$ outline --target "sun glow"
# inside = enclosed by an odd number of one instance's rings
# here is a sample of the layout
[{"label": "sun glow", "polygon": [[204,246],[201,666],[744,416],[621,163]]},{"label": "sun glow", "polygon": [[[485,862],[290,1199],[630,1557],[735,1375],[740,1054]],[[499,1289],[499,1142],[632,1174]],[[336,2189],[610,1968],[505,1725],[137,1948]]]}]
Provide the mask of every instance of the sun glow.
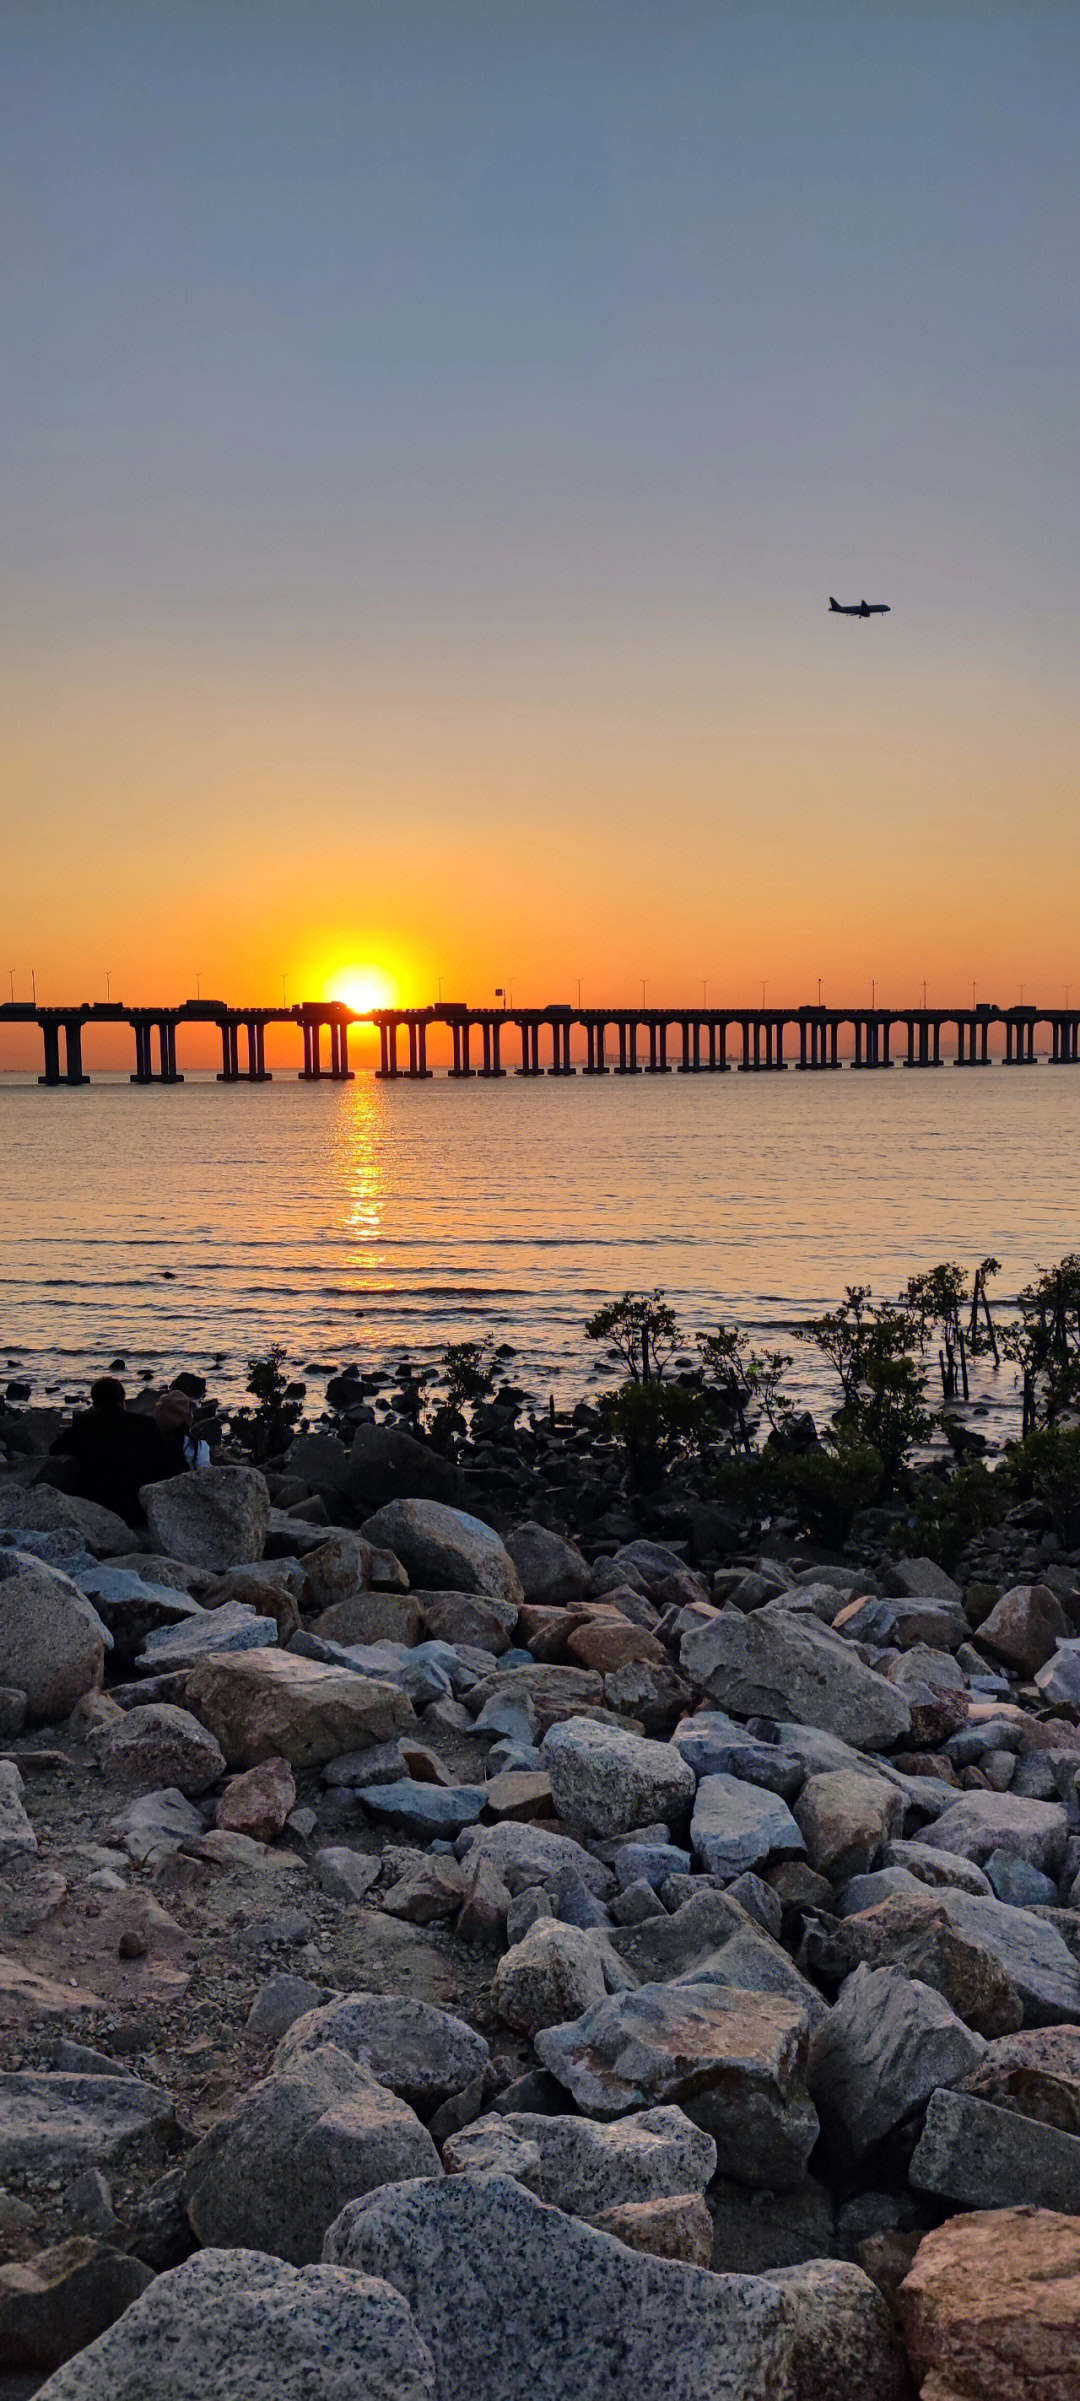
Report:
[{"label": "sun glow", "polygon": [[384,969],[370,963],[344,968],[334,979],[329,996],[360,1015],[394,1006],[397,996],[395,982]]}]

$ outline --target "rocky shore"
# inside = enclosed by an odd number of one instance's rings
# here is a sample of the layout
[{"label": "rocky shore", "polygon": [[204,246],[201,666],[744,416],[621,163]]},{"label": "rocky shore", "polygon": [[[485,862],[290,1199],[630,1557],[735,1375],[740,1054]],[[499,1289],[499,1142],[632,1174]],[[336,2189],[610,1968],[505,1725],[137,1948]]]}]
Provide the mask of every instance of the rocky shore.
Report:
[{"label": "rocky shore", "polygon": [[633,1494],[588,1412],[521,1427],[514,1396],[488,1404],[448,1456],[423,1440],[408,1404],[380,1425],[358,1379],[340,1378],[324,1424],[257,1468],[236,1457],[145,1490],[146,1532],[35,1480],[49,1429],[29,1410],[0,1475],[0,2395],[112,2401],[339,2401],[839,2401],[1076,2401],[1080,2365],[1080,1573],[1036,1518],[1005,1525],[952,1575],[897,1546],[897,1514],[866,1513],[843,1552],[814,1551],[789,1526],[740,1524],[685,1477]]}]

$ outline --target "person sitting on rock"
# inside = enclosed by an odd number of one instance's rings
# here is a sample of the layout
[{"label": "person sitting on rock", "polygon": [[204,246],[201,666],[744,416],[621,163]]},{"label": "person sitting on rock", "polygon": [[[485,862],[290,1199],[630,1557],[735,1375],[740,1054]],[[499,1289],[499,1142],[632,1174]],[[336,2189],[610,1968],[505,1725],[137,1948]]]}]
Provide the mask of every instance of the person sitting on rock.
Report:
[{"label": "person sitting on rock", "polygon": [[151,1417],[127,1410],[125,1388],[115,1377],[99,1377],[90,1387],[90,1410],[76,1413],[70,1425],[54,1440],[42,1478],[74,1496],[93,1501],[123,1518],[128,1525],[142,1529],[147,1521],[138,1499],[140,1487],[164,1479],[176,1471],[166,1439]]},{"label": "person sitting on rock", "polygon": [[187,1470],[204,1469],[210,1465],[210,1452],[207,1442],[199,1436],[194,1424],[194,1406],[190,1397],[175,1385],[162,1394],[155,1405],[154,1421],[173,1463],[166,1473],[179,1474]]}]

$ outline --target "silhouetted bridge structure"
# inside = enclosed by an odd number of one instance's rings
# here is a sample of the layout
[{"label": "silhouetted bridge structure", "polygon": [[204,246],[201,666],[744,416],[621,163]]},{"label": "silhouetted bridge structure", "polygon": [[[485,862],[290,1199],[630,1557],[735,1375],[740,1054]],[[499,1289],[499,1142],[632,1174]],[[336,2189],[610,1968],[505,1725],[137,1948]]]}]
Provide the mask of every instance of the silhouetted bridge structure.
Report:
[{"label": "silhouetted bridge structure", "polygon": [[526,1077],[575,1075],[570,1038],[575,1026],[584,1033],[583,1074],[769,1072],[891,1068],[931,1069],[944,1065],[943,1042],[952,1029],[952,1065],[971,1068],[991,1065],[990,1029],[1001,1027],[1001,1065],[1037,1065],[1036,1028],[1047,1029],[1051,1064],[1080,1064],[1080,1010],[1030,1006],[915,1009],[804,1007],[795,1009],[611,1008],[474,1009],[463,1003],[359,1013],[335,1002],[306,1002],[290,1008],[244,1007],[200,999],[175,1007],[130,1009],[116,1002],[47,1007],[15,1002],[0,1005],[0,1025],[37,1025],[44,1041],[43,1085],[81,1085],[90,1081],[82,1066],[82,1035],[86,1026],[125,1025],[132,1029],[136,1062],[130,1081],[142,1085],[179,1083],[176,1030],[182,1025],[214,1025],[221,1040],[220,1082],[269,1082],[264,1056],[267,1025],[296,1027],[303,1041],[302,1081],[349,1080],[349,1031],[356,1024],[379,1030],[381,1081],[428,1079],[427,1044],[432,1027],[444,1028],[451,1039],[450,1078],[504,1076],[503,1039],[515,1037],[521,1055],[512,1072]]}]

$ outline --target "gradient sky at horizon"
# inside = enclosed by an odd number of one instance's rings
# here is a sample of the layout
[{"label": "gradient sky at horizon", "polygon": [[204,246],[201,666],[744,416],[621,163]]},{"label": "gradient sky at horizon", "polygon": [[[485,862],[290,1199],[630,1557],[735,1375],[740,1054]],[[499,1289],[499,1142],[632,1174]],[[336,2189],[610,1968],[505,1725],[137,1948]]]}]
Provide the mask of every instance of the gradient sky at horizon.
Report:
[{"label": "gradient sky at horizon", "polygon": [[[669,1001],[809,1000],[913,999],[1059,997],[1078,989],[1077,141],[1080,11],[1041,0],[886,6],[871,0],[613,0],[237,6],[236,0],[8,0],[3,40],[4,442],[3,995],[73,998],[179,999],[196,987],[236,1000],[328,992],[346,965],[375,962],[409,999],[560,998]],[[869,626],[828,617],[827,594],[891,602]]]}]

